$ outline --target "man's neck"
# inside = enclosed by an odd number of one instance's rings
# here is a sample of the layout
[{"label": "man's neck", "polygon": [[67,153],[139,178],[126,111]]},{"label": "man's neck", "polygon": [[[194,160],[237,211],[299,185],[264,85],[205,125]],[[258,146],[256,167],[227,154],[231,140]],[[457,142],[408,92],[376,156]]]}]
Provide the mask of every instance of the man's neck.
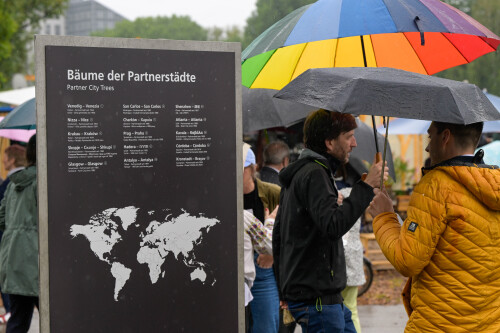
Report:
[{"label": "man's neck", "polygon": [[443,159],[443,161],[446,161],[456,157],[463,156],[474,156],[475,152],[474,153],[474,149],[451,149],[453,150],[449,150],[447,155]]},{"label": "man's neck", "polygon": [[9,170],[7,174],[7,179],[10,175],[14,174],[14,173],[24,169],[26,167],[20,166],[22,167],[16,167],[12,169]]},{"label": "man's neck", "polygon": [[282,167],[282,165],[268,164],[264,166],[272,169],[279,173],[281,171]]}]

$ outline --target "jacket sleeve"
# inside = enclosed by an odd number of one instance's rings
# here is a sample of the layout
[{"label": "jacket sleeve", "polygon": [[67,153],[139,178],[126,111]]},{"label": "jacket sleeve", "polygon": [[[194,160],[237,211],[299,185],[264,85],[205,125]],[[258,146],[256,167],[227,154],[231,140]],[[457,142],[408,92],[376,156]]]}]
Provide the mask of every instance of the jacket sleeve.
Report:
[{"label": "jacket sleeve", "polygon": [[[273,228],[272,236],[273,258],[273,268],[277,285],[279,296],[280,301],[283,299],[280,284],[280,277],[279,273],[280,263],[281,241],[281,236],[280,232],[281,222],[280,224],[281,216],[281,206],[280,206],[277,213]],[[283,195],[283,191],[281,191],[280,196],[280,201]]]},{"label": "jacket sleeve", "polygon": [[246,233],[251,237],[251,241],[254,249],[257,253],[262,254],[272,254],[272,234],[274,222],[274,219],[268,219],[263,223],[252,214],[247,211],[244,211],[244,228]]},{"label": "jacket sleeve", "polygon": [[4,196],[0,203],[0,231],[2,231],[2,233],[5,229],[5,224],[6,206],[6,197]]},{"label": "jacket sleeve", "polygon": [[427,188],[424,193],[419,192],[417,187],[411,197],[407,218],[401,226],[395,213],[383,213],[378,215],[373,221],[373,228],[375,236],[385,256],[398,271],[403,275],[409,277],[419,274],[429,263],[441,235],[446,227],[446,211],[445,204],[428,195],[434,191],[427,186],[422,186]]},{"label": "jacket sleeve", "polygon": [[353,187],[351,194],[348,198],[344,199],[342,206],[337,205],[338,197],[331,181],[326,171],[318,168],[311,170],[307,177],[304,190],[310,215],[317,226],[323,234],[328,235],[329,238],[335,240],[341,239],[344,234],[348,232],[367,207],[374,196],[372,187],[362,181],[357,182]]}]

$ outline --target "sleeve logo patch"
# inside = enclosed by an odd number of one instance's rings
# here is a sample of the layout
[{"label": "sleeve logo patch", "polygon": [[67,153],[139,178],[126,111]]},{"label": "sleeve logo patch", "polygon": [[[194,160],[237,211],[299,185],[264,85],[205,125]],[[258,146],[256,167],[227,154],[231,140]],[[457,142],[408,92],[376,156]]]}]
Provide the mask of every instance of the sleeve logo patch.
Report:
[{"label": "sleeve logo patch", "polygon": [[411,222],[408,228],[409,231],[414,232],[415,232],[418,226],[418,224],[414,222]]}]

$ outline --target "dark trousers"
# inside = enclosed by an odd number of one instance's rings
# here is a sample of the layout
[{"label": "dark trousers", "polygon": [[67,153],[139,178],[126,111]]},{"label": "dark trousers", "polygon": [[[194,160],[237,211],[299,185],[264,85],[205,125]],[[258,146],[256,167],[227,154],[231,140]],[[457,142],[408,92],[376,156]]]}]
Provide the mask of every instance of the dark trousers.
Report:
[{"label": "dark trousers", "polygon": [[27,333],[30,327],[34,309],[35,305],[38,310],[39,304],[39,298],[35,297],[10,294],[11,310],[11,316],[7,324],[6,333]]}]

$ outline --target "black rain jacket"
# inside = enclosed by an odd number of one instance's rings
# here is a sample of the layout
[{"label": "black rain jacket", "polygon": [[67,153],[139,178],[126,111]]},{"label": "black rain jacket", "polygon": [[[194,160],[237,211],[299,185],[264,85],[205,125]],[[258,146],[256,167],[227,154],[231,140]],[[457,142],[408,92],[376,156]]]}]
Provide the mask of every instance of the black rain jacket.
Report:
[{"label": "black rain jacket", "polygon": [[373,188],[361,180],[354,185],[350,196],[344,199],[342,206],[337,205],[338,193],[334,183],[332,172],[340,163],[332,157],[327,158],[309,149],[305,149],[297,160],[280,172],[280,180],[283,186],[280,195],[280,204],[273,231],[273,246],[274,268],[281,300],[300,302],[310,302],[320,297],[339,294],[346,287],[346,268],[342,237],[354,224],[368,206],[374,195]]}]

